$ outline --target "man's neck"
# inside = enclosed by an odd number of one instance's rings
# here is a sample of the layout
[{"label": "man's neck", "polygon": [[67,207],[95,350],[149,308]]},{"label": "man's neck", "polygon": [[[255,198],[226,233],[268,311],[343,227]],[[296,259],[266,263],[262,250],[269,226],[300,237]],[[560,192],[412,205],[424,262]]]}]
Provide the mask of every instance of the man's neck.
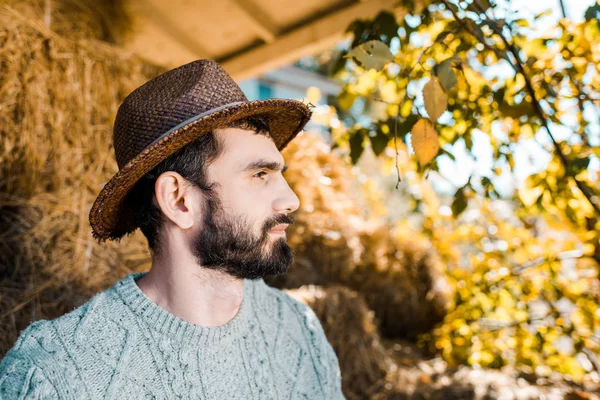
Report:
[{"label": "man's neck", "polygon": [[142,278],[137,281],[138,287],[154,302],[167,311],[186,321],[202,327],[212,327],[224,325],[234,318],[238,312],[243,298],[243,281],[222,272],[200,267],[197,263],[187,260],[173,258],[171,262],[155,259],[153,261],[151,270]]}]

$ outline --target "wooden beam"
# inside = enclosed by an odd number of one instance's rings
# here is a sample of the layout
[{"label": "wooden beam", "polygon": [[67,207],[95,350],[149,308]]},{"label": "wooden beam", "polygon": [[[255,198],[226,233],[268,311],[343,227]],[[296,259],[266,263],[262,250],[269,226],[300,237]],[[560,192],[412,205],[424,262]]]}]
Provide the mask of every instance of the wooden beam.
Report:
[{"label": "wooden beam", "polygon": [[265,13],[255,4],[249,0],[232,0],[238,7],[248,18],[252,27],[259,36],[267,43],[271,43],[275,41],[279,32],[279,30]]},{"label": "wooden beam", "polygon": [[142,7],[139,7],[152,22],[156,26],[160,28],[170,37],[191,53],[196,55],[199,58],[210,58],[211,54],[196,40],[185,31],[177,25],[177,23],[168,19],[160,9],[161,8],[154,3],[155,0],[143,0],[141,3]]},{"label": "wooden beam", "polygon": [[260,75],[268,70],[277,68],[293,62],[304,56],[316,53],[332,47],[344,37],[344,33],[351,22],[358,18],[374,18],[381,10],[392,9],[397,5],[398,0],[366,0],[324,16],[321,18],[277,38],[271,43],[259,46],[231,57],[225,57],[218,60],[221,64],[235,80],[239,81]]}]

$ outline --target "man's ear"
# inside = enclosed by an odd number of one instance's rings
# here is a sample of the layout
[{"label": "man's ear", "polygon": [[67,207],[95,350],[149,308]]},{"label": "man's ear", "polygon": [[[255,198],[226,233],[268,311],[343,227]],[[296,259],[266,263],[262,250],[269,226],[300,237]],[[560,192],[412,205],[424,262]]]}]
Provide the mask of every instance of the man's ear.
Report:
[{"label": "man's ear", "polygon": [[155,182],[155,193],[156,201],[162,212],[166,217],[181,229],[185,230],[191,228],[200,210],[198,209],[199,203],[192,200],[193,196],[192,185],[178,173],[171,171],[167,171],[160,175]]}]

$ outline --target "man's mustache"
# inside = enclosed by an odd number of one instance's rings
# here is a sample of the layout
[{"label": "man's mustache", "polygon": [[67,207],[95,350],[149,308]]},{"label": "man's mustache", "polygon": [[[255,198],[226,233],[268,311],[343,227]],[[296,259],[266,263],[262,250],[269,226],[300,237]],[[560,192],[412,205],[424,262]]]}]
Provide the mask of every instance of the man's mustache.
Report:
[{"label": "man's mustache", "polygon": [[287,224],[291,225],[294,223],[294,219],[291,216],[283,214],[279,214],[266,222],[264,226],[264,231],[266,232],[270,230],[274,227],[280,224]]}]

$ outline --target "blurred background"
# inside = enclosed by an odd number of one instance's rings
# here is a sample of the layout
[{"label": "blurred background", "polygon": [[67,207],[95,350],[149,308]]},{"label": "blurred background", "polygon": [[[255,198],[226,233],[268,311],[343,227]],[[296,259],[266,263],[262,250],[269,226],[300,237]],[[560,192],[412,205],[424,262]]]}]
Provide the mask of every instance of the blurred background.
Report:
[{"label": "blurred background", "polygon": [[52,319],[72,310],[132,271],[149,270],[150,262],[146,241],[139,231],[117,243],[96,244],[88,222],[89,208],[102,186],[117,170],[112,143],[112,125],[118,105],[135,88],[163,71],[200,58],[214,58],[230,73],[251,100],[278,97],[302,99],[316,105],[313,120],[283,152],[289,168],[286,177],[302,202],[287,236],[297,258],[288,275],[267,281],[314,308],[340,361],[344,394],[350,399],[600,399],[600,4],[594,0],[438,0],[222,0],[218,1],[158,0],[1,0],[0,11],[0,358],[14,343],[20,331],[36,319]]}]

